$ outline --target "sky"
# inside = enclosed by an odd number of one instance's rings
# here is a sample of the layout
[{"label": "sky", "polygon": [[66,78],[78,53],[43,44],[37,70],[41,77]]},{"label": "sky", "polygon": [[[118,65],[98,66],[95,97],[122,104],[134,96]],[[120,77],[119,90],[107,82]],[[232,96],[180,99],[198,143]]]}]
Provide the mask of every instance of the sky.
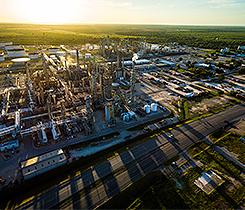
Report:
[{"label": "sky", "polygon": [[40,23],[51,24],[74,23],[111,23],[148,24],[193,25],[240,25],[245,26],[245,0],[125,0],[127,1],[121,0],[0,0],[0,22]]}]

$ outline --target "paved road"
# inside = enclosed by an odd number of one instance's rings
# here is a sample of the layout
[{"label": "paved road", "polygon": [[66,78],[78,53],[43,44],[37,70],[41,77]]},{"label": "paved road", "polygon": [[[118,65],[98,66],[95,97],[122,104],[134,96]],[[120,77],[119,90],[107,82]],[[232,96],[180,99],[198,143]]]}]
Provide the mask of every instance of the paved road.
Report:
[{"label": "paved road", "polygon": [[[245,106],[242,104],[233,107],[223,112],[176,128],[167,133],[162,134],[154,138],[105,162],[86,171],[78,177],[70,180],[36,197],[21,207],[25,209],[48,209],[61,202],[83,189],[84,187],[88,186],[106,176],[112,172],[122,167],[131,165],[128,170],[114,177],[112,176],[107,182],[81,197],[79,201],[75,201],[72,205],[67,208],[93,208],[97,206],[97,204],[114,195],[121,190],[128,184],[137,180],[145,174],[159,166],[163,162],[174,155],[181,152],[194,142],[203,138],[211,133],[225,124],[223,121],[226,119],[230,121],[234,120],[244,115],[245,115]],[[174,134],[174,139],[169,139],[167,135]],[[150,151],[155,151],[150,155]]]}]

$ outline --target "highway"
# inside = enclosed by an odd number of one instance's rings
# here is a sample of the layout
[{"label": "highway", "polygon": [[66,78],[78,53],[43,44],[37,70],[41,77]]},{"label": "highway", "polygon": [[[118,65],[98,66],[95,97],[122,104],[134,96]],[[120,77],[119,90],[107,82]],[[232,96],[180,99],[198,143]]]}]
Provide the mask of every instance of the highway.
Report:
[{"label": "highway", "polygon": [[[166,160],[176,154],[180,153],[193,143],[204,138],[217,129],[225,125],[224,120],[233,121],[245,115],[245,105],[241,104],[230,108],[227,110],[209,117],[186,124],[171,130],[156,137],[111,159],[84,172],[79,176],[51,189],[37,196],[25,204],[19,207],[21,209],[49,209],[71,197],[73,195],[90,185],[111,174],[106,180],[107,181],[102,180],[102,184],[99,185],[83,195],[77,200],[75,200],[65,208],[74,209],[79,209],[94,208],[123,189],[131,183],[137,180],[145,174],[157,168]],[[123,170],[114,177],[111,173],[114,171],[124,167],[122,166],[127,166],[127,170]],[[175,137],[171,139],[167,137],[172,133]]]}]

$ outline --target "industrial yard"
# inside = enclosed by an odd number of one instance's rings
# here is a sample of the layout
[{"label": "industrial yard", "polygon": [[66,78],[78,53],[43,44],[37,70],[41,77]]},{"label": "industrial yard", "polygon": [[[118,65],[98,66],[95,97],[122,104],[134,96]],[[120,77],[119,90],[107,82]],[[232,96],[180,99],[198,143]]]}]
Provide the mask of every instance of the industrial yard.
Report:
[{"label": "industrial yard", "polygon": [[[105,36],[96,44],[87,44],[73,47],[69,46],[32,45],[22,46],[10,42],[0,43],[2,53],[1,70],[4,74],[0,75],[1,107],[1,152],[6,152],[18,149],[19,145],[25,143],[25,137],[31,138],[33,148],[42,148],[75,139],[88,138],[103,131],[108,134],[118,130],[126,130],[131,127],[166,117],[172,112],[178,117],[181,107],[181,101],[199,96],[207,93],[206,87],[224,91],[236,90],[239,94],[244,92],[243,78],[237,79],[231,76],[220,84],[210,80],[199,81],[199,85],[192,81],[193,75],[183,74],[191,62],[200,63],[200,56],[204,56],[203,50],[198,50],[185,46],[181,46],[176,43],[168,43],[164,45],[150,44],[142,36],[139,42],[123,39],[119,42],[111,41],[109,36]],[[189,102],[189,116],[194,116],[203,114],[216,106],[225,106],[229,104],[227,99],[220,97],[203,99],[201,104],[194,101]],[[197,64],[205,67],[206,64]],[[243,61],[239,57],[239,62]]]},{"label": "industrial yard", "polygon": [[[244,77],[225,73],[225,67],[219,68],[218,63],[224,56],[219,56],[218,62],[204,62],[201,56],[205,56],[208,51],[186,46],[182,46],[177,43],[151,44],[142,36],[139,41],[130,41],[127,37],[119,41],[104,35],[97,44],[89,43],[75,46],[67,45],[16,45],[11,42],[0,43],[1,56],[0,67],[0,99],[1,103],[0,122],[0,160],[3,167],[0,171],[0,177],[2,181],[1,188],[11,188],[13,181],[23,182],[57,167],[77,161],[112,147],[129,142],[142,136],[149,136],[155,132],[161,132],[165,129],[187,120],[219,112],[239,103],[245,90],[244,86],[245,82]],[[244,58],[238,57],[236,61],[241,64],[238,69],[243,67]],[[223,71],[225,78],[220,79],[216,71]],[[169,140],[175,137],[170,133],[167,137]],[[230,95],[231,91],[235,91],[236,95]],[[226,56],[227,60],[232,58]]]}]

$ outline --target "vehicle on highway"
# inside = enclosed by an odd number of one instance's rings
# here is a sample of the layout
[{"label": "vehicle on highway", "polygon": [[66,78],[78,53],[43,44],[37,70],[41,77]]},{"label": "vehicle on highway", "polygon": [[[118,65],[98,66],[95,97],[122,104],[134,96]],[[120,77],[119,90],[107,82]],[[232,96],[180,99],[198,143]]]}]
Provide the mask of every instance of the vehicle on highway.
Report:
[{"label": "vehicle on highway", "polygon": [[170,139],[173,138],[173,134],[172,134],[168,136]]}]

